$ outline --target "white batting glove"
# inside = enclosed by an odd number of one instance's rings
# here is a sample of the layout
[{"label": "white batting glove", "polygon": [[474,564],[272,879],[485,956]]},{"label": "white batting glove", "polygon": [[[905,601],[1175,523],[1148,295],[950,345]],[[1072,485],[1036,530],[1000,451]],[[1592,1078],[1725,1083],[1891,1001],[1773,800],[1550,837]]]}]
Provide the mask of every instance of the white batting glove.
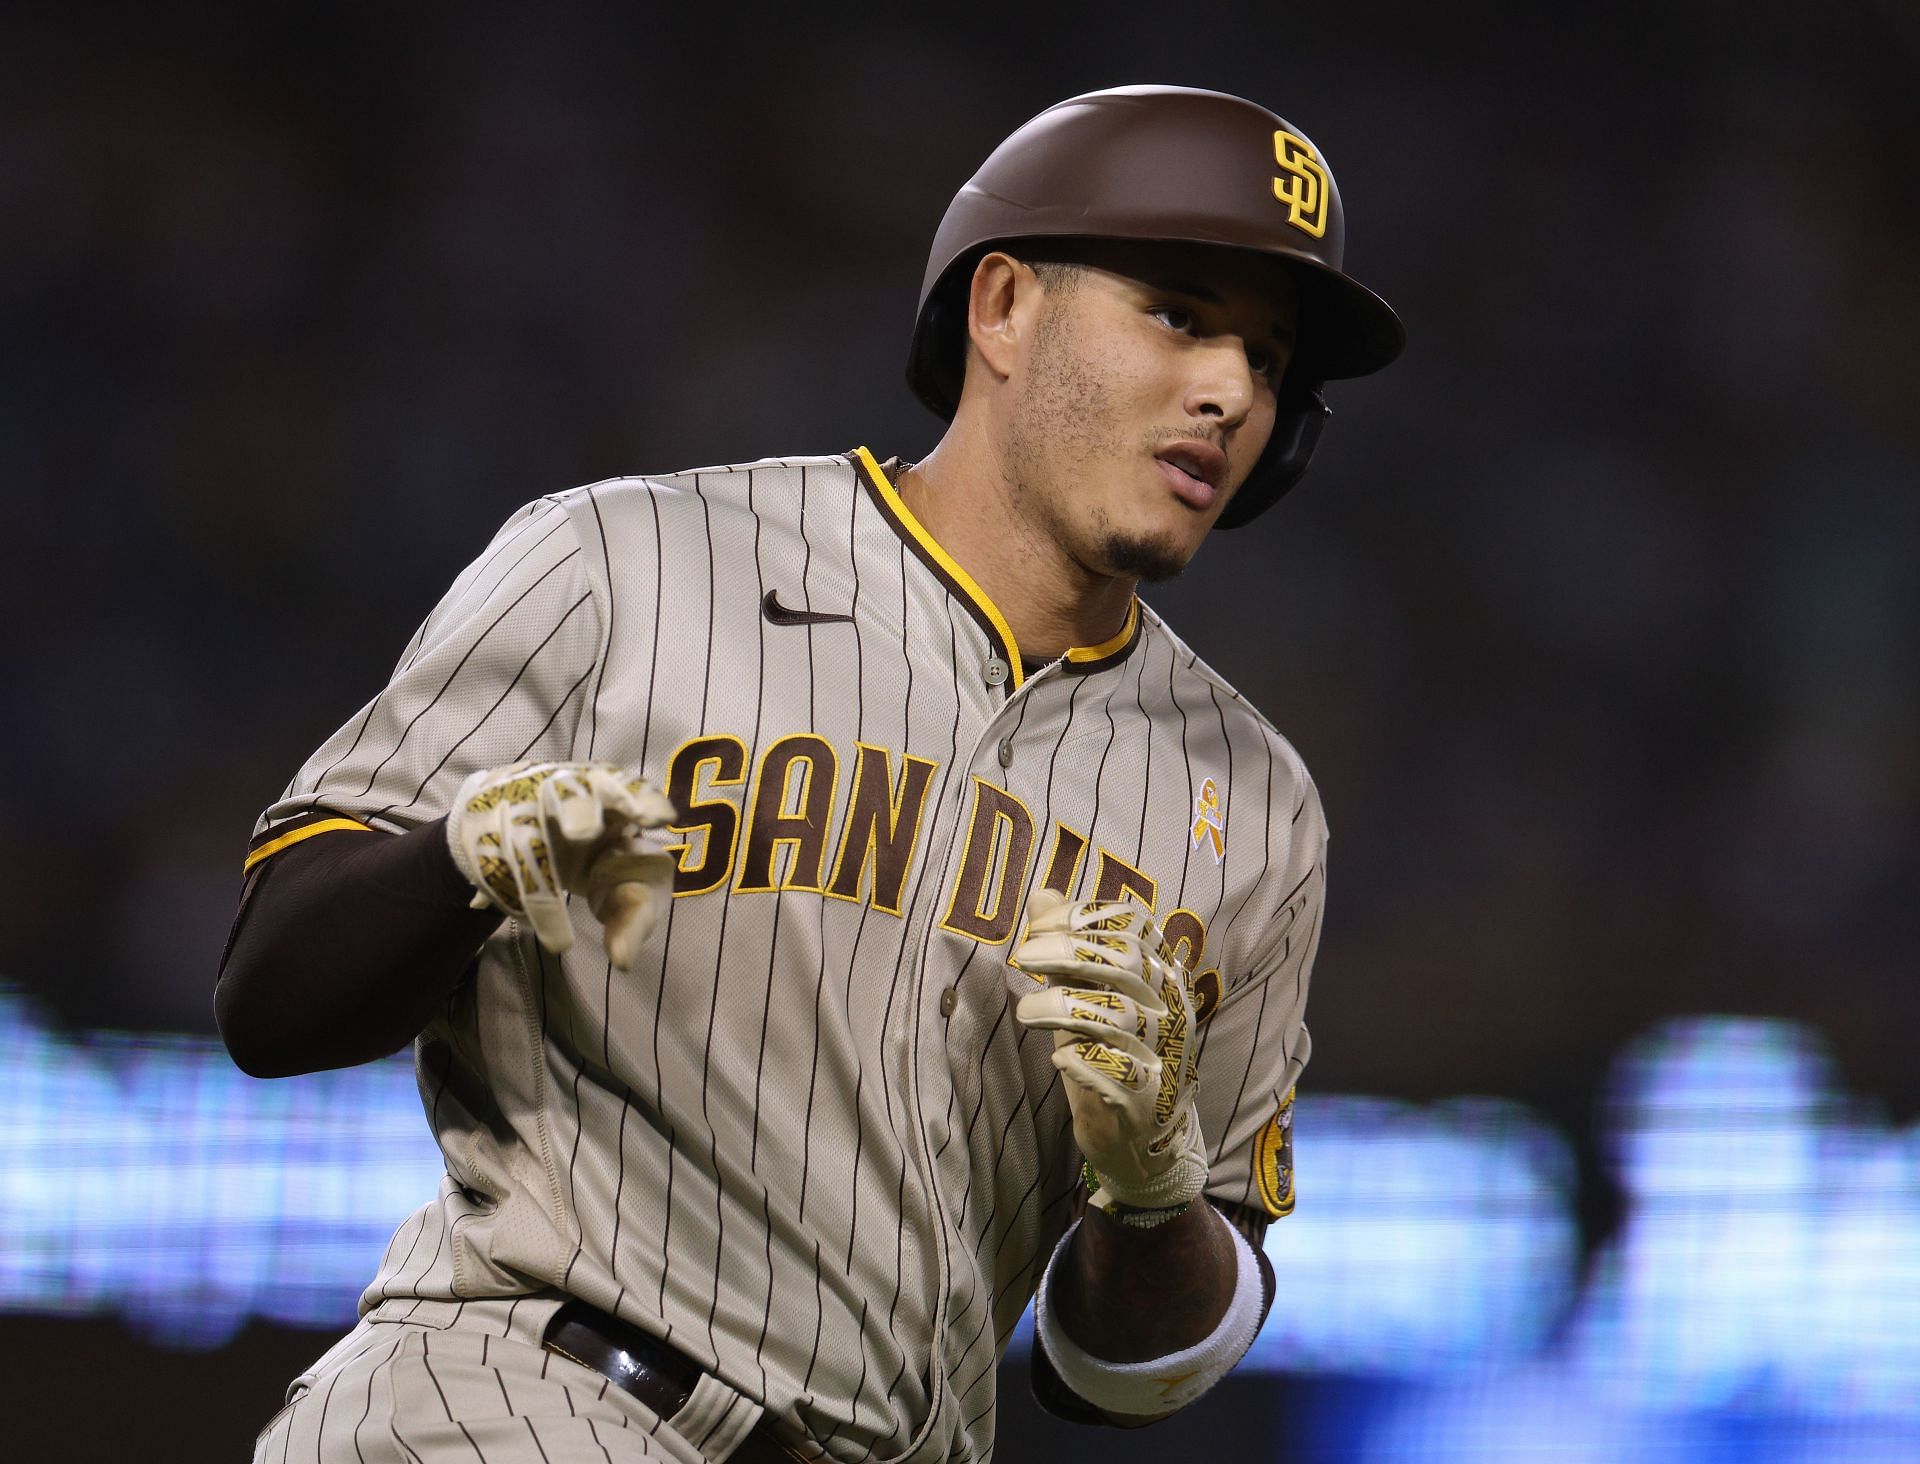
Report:
[{"label": "white batting glove", "polygon": [[668,906],[675,860],[642,842],[641,832],[671,824],[678,816],[671,802],[655,786],[608,763],[527,762],[473,773],[461,785],[447,819],[447,838],[456,866],[476,888],[473,909],[495,906],[530,925],[543,948],[557,954],[570,949],[574,939],[566,894],[584,894],[604,930],[607,955],[620,970],[630,969],[642,944]]},{"label": "white batting glove", "polygon": [[1200,1195],[1208,1175],[1195,1102],[1197,1086],[1190,979],[1170,955],[1149,912],[1136,902],[1074,901],[1045,888],[1029,899],[1026,928],[1012,958],[1016,967],[1050,979],[1047,988],[1021,997],[1015,1012],[1022,1025],[1054,1031],[1053,1063],[1065,1082],[1077,1140],[1100,1185],[1091,1202],[1102,1209],[1178,1210]]}]

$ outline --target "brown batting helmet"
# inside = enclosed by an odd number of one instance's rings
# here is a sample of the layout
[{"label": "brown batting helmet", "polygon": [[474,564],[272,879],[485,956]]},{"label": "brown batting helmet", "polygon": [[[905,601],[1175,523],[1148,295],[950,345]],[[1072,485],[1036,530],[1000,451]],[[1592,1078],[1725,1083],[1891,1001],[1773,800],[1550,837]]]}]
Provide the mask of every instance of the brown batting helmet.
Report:
[{"label": "brown batting helmet", "polygon": [[990,249],[1028,239],[1109,239],[1197,243],[1257,251],[1286,262],[1299,300],[1298,342],[1280,393],[1278,416],[1267,449],[1218,522],[1225,529],[1245,524],[1278,499],[1304,472],[1328,412],[1320,388],[1326,380],[1366,375],[1388,365],[1404,349],[1404,328],[1387,302],[1342,271],[1345,221],[1338,190],[1318,148],[1292,124],[1252,102],[1220,92],[1169,86],[1132,86],[1085,94],[1050,107],[1006,138],[952,201],[934,238],[906,370],[910,387],[931,410],[949,420],[956,409],[964,376],[968,287],[975,264]]}]

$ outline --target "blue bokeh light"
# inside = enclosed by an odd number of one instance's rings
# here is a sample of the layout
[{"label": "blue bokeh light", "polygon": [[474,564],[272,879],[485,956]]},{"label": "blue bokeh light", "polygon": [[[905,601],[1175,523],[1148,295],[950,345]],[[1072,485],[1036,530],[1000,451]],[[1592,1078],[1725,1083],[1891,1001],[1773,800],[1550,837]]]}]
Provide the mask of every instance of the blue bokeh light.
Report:
[{"label": "blue bokeh light", "polygon": [[[1701,1016],[1655,1029],[1622,1055],[1601,1105],[1602,1138],[1626,1200],[1625,1220],[1581,1283],[1568,1141],[1531,1110],[1503,1100],[1467,1098],[1420,1106],[1361,1096],[1302,1095],[1295,1120],[1299,1208],[1269,1233],[1279,1299],[1244,1368],[1326,1377],[1316,1417],[1287,1420],[1325,1459],[1742,1459],[1762,1439],[1770,1459],[1920,1458],[1920,1128],[1893,1129],[1872,1106],[1847,1098],[1816,1034],[1788,1022]],[[58,1035],[21,996],[0,994],[0,1310],[46,1314],[118,1313],[147,1338],[179,1348],[217,1347],[251,1318],[316,1329],[345,1326],[394,1226],[435,1190],[442,1170],[406,1059],[268,1083],[241,1075],[213,1041],[186,1036]],[[1030,1318],[1013,1345],[1030,1345]]]}]

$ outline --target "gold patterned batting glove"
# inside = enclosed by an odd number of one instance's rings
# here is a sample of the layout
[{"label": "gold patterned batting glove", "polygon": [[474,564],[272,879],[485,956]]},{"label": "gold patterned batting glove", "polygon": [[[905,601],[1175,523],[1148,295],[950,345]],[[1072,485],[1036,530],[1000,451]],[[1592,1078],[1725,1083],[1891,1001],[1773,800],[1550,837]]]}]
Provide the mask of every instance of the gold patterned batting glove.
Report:
[{"label": "gold patterned batting glove", "polygon": [[670,899],[674,859],[643,842],[643,832],[674,822],[676,810],[655,786],[608,763],[527,762],[474,773],[463,782],[447,818],[447,837],[455,864],[476,889],[473,908],[495,906],[530,925],[543,948],[558,954],[571,948],[574,937],[566,895],[583,894],[603,928],[607,953],[614,966],[627,970]]},{"label": "gold patterned batting glove", "polygon": [[1053,1062],[1065,1082],[1077,1140],[1099,1183],[1091,1202],[1104,1210],[1177,1212],[1201,1193],[1208,1173],[1195,1105],[1198,1075],[1194,1054],[1193,1004],[1188,974],[1168,951],[1149,911],[1134,901],[1072,901],[1052,890],[1039,890],[1029,900],[1026,928],[1012,958],[1016,966],[1048,984],[1021,998],[1015,1012],[1022,1025],[1054,1032]]}]

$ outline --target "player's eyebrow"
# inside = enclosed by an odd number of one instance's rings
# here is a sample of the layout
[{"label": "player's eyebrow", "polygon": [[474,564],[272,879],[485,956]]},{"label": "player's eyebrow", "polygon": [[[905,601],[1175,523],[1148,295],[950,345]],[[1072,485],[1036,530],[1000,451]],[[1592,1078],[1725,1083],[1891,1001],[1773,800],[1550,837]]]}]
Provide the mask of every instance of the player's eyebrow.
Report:
[{"label": "player's eyebrow", "polygon": [[[1191,281],[1175,278],[1149,275],[1141,277],[1142,282],[1159,291],[1180,295],[1217,307],[1225,307],[1224,298],[1214,289]],[[1292,345],[1296,337],[1295,329],[1277,322],[1270,322],[1268,329],[1276,344]]]}]

